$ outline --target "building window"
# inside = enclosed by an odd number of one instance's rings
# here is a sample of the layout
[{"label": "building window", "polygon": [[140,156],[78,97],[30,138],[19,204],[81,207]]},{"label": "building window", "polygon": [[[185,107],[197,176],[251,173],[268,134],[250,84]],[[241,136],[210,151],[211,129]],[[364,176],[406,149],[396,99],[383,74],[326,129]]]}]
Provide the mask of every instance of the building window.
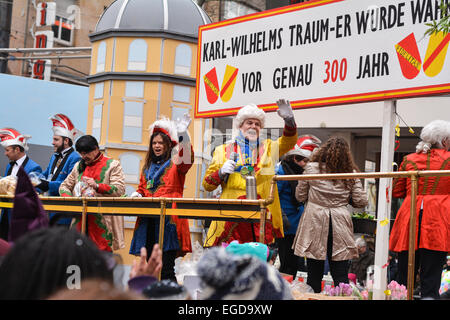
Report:
[{"label": "building window", "polygon": [[172,108],[171,116],[171,119],[175,121],[175,120],[179,119],[183,119],[184,114],[188,113],[189,115],[191,107],[190,106],[186,106],[174,105],[170,107]]},{"label": "building window", "polygon": [[102,113],[102,103],[94,105],[93,110],[92,130],[92,135],[96,138],[98,142],[100,142],[101,136]]},{"label": "building window", "polygon": [[106,52],[106,42],[101,42],[98,47],[97,58],[97,65],[96,72],[104,72],[105,70]]},{"label": "building window", "polygon": [[125,84],[125,96],[128,97],[139,98],[143,98],[144,96],[144,82],[142,81],[127,81]]},{"label": "building window", "polygon": [[221,20],[224,20],[233,18],[253,13],[257,12],[256,10],[251,8],[244,4],[233,1],[224,1],[223,3],[222,1],[223,8],[222,13],[223,11],[223,16]]},{"label": "building window", "polygon": [[190,101],[190,87],[184,86],[174,85],[173,88],[173,101],[181,102],[185,103],[189,103]]},{"label": "building window", "polygon": [[73,42],[73,37],[74,25],[72,21],[63,17],[57,15],[55,19],[55,23],[52,26],[52,30],[54,34],[54,39],[55,41],[64,45],[71,46]]},{"label": "building window", "polygon": [[122,140],[125,142],[131,142],[140,143],[142,142],[142,138],[143,106],[144,102],[134,101],[130,101],[126,100],[124,103],[124,114],[123,135]]},{"label": "building window", "polygon": [[103,98],[104,90],[104,82],[100,82],[95,84],[94,95],[94,99],[101,99]]},{"label": "building window", "polygon": [[139,39],[135,39],[137,40],[132,41],[129,47],[128,62],[128,70],[142,71],[146,71],[147,51],[147,44],[145,40]]},{"label": "building window", "polygon": [[132,153],[128,152],[121,155],[120,156],[120,162],[123,170],[125,181],[125,183],[139,184],[140,170],[140,164],[141,158],[139,155]]},{"label": "building window", "polygon": [[191,71],[191,65],[192,51],[190,47],[186,44],[181,44],[177,46],[175,56],[175,67],[174,74],[190,75]]}]

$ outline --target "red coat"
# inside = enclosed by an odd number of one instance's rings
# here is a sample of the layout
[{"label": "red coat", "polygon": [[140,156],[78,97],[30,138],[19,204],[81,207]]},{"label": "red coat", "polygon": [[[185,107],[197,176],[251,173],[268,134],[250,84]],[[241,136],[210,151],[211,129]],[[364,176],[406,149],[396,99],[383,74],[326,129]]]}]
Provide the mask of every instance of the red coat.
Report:
[{"label": "red coat", "polygon": [[[423,212],[421,225],[420,242],[418,248],[423,248],[431,250],[450,252],[450,176],[442,176],[440,177],[432,177],[420,178],[418,182],[416,230],[416,250],[417,244],[419,213],[423,202]],[[390,236],[390,250],[397,252],[408,250],[409,236],[410,202],[411,202],[410,193],[411,186],[410,179],[406,178],[394,179],[393,196],[399,198],[405,198],[397,214]],[[405,156],[400,166],[400,171],[425,170],[450,170],[450,152],[440,149],[432,149],[428,154],[420,154],[415,153]]]}]

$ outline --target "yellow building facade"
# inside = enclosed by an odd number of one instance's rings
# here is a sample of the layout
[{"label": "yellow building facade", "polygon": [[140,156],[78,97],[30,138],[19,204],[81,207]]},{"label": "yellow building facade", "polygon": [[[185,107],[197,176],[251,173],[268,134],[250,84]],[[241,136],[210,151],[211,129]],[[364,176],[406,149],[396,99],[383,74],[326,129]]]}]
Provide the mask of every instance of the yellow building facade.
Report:
[{"label": "yellow building facade", "polygon": [[[107,8],[97,24],[95,33],[91,34],[92,52],[89,81],[90,87],[87,126],[87,133],[96,137],[102,150],[107,156],[120,160],[124,172],[128,196],[138,187],[140,173],[149,147],[149,126],[156,120],[164,116],[174,120],[182,117],[184,113],[189,113],[193,119],[197,62],[197,27],[210,21],[206,14],[192,0],[166,0],[156,1],[134,0],[119,0],[114,2]],[[200,183],[201,164],[195,164],[187,174],[184,197],[196,197]],[[125,217],[126,235],[126,247],[120,252],[126,263],[130,258],[128,252],[134,226],[134,218]],[[189,128],[194,150],[202,150],[201,141],[194,139],[194,125]],[[191,220],[191,230],[199,231],[195,222]],[[195,241],[201,235],[191,232]],[[152,14],[158,17],[157,21],[150,19]],[[161,16],[156,13],[161,10]]]}]

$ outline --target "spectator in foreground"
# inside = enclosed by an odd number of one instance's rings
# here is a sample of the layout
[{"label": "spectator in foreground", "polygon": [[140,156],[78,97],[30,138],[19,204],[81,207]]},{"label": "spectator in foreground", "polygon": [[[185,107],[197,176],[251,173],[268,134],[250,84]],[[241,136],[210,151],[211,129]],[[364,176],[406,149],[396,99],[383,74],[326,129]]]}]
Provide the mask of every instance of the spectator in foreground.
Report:
[{"label": "spectator in foreground", "polygon": [[201,293],[199,297],[203,300],[293,300],[288,283],[281,276],[275,267],[263,261],[253,254],[247,254],[243,255],[230,253],[224,247],[212,247],[204,253],[197,265],[197,272],[201,279]]}]

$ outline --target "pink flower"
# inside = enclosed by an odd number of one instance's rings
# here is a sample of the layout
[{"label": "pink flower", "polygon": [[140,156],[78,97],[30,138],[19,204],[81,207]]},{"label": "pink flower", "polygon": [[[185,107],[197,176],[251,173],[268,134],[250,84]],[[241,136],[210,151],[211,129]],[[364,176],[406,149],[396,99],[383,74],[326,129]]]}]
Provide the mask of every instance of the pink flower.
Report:
[{"label": "pink flower", "polygon": [[361,293],[362,296],[364,300],[368,300],[368,297],[369,295],[367,290],[363,290]]}]

